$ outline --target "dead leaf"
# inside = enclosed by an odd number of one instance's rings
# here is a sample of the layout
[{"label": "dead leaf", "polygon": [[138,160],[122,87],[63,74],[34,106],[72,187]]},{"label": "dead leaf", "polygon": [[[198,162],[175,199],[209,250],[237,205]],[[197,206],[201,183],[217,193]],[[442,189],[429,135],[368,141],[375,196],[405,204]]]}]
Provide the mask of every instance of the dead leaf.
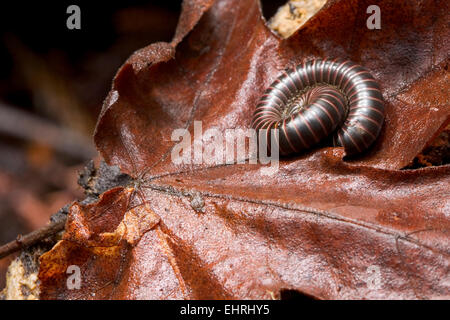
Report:
[{"label": "dead leaf", "polygon": [[[95,142],[104,159],[136,178],[135,188],[117,188],[104,193],[97,204],[72,206],[64,239],[41,258],[41,298],[116,299],[262,299],[279,298],[281,289],[292,289],[316,298],[332,299],[383,298],[450,298],[449,261],[450,165],[413,170],[402,170],[449,121],[450,108],[448,92],[449,10],[447,1],[400,2],[396,1],[331,1],[290,38],[283,40],[270,31],[261,15],[259,1],[186,1],[173,42],[153,44],[135,53],[117,73],[97,124]],[[256,101],[281,70],[310,58],[347,58],[368,68],[381,84],[387,105],[386,123],[376,145],[361,158],[347,161],[341,148],[319,148],[280,162],[278,171],[271,176],[261,175],[262,165],[175,165],[170,158],[173,129],[188,128],[192,134],[193,120],[202,120],[204,133],[207,129],[249,128]],[[374,3],[381,7],[382,31],[366,29],[366,8]],[[68,265],[78,265],[83,273],[81,290],[68,290],[65,284]]]}]

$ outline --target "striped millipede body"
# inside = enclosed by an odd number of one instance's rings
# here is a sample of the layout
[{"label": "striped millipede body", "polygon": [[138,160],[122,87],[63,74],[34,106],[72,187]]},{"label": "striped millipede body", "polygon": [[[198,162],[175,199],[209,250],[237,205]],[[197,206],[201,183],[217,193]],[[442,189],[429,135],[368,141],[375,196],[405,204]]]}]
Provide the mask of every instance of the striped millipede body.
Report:
[{"label": "striped millipede body", "polygon": [[292,69],[285,70],[271,85],[265,92],[259,102],[254,113],[252,125],[256,130],[267,129],[267,137],[271,129],[278,129],[279,136],[278,143],[280,153],[285,155],[300,152],[311,147],[328,136],[332,134],[333,145],[344,147],[347,155],[359,153],[367,149],[376,139],[384,122],[384,107],[383,98],[378,84],[368,71],[361,66],[349,61],[316,59],[299,65]]}]

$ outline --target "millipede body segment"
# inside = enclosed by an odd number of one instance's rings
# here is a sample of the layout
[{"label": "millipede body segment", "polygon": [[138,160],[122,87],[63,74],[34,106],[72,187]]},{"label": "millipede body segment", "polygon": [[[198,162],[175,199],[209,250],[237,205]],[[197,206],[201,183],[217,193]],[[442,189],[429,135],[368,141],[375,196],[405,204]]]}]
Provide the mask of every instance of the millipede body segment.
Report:
[{"label": "millipede body segment", "polygon": [[317,59],[301,64],[292,69],[287,69],[273,82],[260,99],[253,116],[252,127],[257,130],[266,129],[268,134],[272,129],[278,129],[278,144],[280,153],[285,155],[300,152],[311,147],[331,134],[334,145],[344,147],[347,155],[359,153],[365,150],[376,140],[384,121],[384,107],[383,98],[378,84],[369,72],[361,66],[350,61],[328,60],[321,60]]}]

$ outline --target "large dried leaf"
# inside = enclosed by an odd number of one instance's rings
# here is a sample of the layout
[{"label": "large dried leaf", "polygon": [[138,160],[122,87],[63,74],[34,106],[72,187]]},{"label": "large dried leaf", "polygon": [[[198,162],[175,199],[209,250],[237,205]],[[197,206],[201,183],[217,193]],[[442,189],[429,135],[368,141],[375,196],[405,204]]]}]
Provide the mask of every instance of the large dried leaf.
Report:
[{"label": "large dried leaf", "polygon": [[[447,1],[329,1],[324,8],[288,39],[280,39],[266,27],[258,1],[186,1],[173,42],[154,44],[135,53],[119,70],[98,122],[95,137],[96,144],[105,159],[138,179],[134,187],[113,189],[105,193],[97,204],[72,206],[64,239],[42,257],[40,274],[42,298],[198,298],[278,298],[282,289],[293,289],[317,298],[440,298],[450,296],[449,268],[450,264],[450,166],[401,171],[450,120],[448,61],[449,6]],[[207,164],[178,166],[171,161],[171,135],[174,129],[187,128],[192,131],[193,120],[202,120],[203,131],[215,127],[221,129],[249,127],[254,107],[261,94],[283,69],[310,58],[347,58],[368,68],[381,84],[387,107],[386,123],[378,140],[370,152],[352,161],[344,160],[342,148],[322,148],[282,161],[278,172],[271,176],[261,175],[261,165],[212,166]],[[382,31],[366,29],[366,8],[374,3],[381,7]],[[80,265],[83,280],[81,290],[68,290],[65,284],[68,265]]]}]

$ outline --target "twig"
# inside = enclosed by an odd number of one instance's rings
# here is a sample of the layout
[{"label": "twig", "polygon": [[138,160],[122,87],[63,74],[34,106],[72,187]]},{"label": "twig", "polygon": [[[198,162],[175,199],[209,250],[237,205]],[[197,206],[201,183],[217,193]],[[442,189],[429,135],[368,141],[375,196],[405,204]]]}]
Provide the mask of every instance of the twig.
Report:
[{"label": "twig", "polygon": [[28,234],[24,236],[19,235],[15,240],[8,243],[0,247],[0,259],[1,259],[23,248],[28,247],[37,243],[55,234],[64,229],[66,220],[64,219],[59,221],[53,222],[48,225],[43,227]]}]

